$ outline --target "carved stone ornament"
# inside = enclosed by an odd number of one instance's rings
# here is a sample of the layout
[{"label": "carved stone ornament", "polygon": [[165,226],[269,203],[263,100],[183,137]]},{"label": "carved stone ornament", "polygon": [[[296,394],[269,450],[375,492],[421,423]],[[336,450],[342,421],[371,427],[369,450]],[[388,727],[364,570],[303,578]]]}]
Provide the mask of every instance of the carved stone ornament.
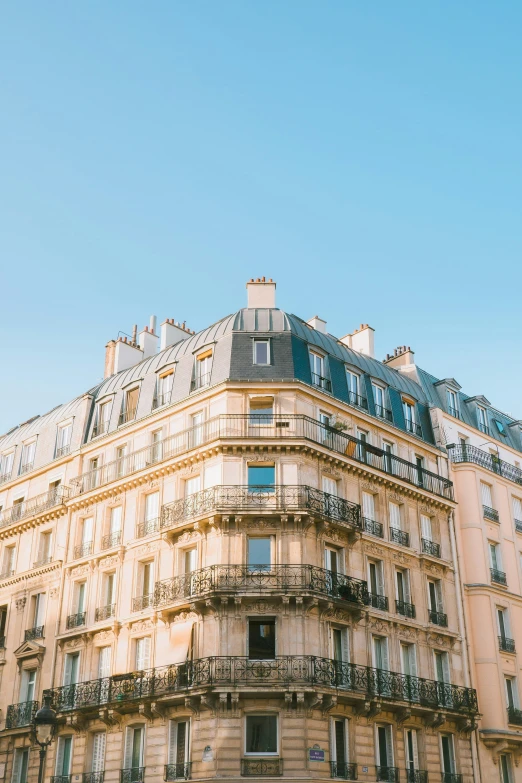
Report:
[{"label": "carved stone ornament", "polygon": [[369,624],[372,629],[378,632],[384,632],[388,631],[389,627],[388,623],[384,622],[380,619],[376,619],[376,620],[370,622]]},{"label": "carved stone ornament", "polygon": [[270,613],[272,614],[277,612],[277,604],[264,603],[263,601],[259,601],[246,605],[242,605],[242,610],[248,612],[263,613],[267,614]]},{"label": "carved stone ornament", "polygon": [[336,530],[332,528],[326,528],[321,536],[324,540],[326,538],[336,543],[342,543],[344,544],[348,542],[348,536],[340,531]]},{"label": "carved stone ornament", "polygon": [[179,536],[176,543],[182,545],[201,538],[201,533],[198,531],[190,531],[186,530],[183,534]]},{"label": "carved stone ornament", "polygon": [[21,597],[15,601],[16,608],[19,612],[23,610],[25,606],[27,601],[26,597]]},{"label": "carved stone ornament", "polygon": [[107,557],[100,561],[99,567],[102,569],[110,568],[115,566],[119,564],[120,560],[119,555],[113,555]]},{"label": "carved stone ornament", "polygon": [[360,485],[362,490],[368,490],[376,493],[380,490],[380,485],[371,481],[362,481]]},{"label": "carved stone ornament", "polygon": [[135,551],[136,555],[140,555],[156,551],[160,548],[161,544],[158,540],[155,542],[151,542],[147,544],[137,548]]},{"label": "carved stone ornament", "polygon": [[393,491],[388,493],[388,499],[394,501],[396,501],[400,503],[404,500],[404,498],[402,494],[396,490]]},{"label": "carved stone ornament", "polygon": [[336,479],[340,479],[344,476],[343,475],[342,471],[338,470],[329,466],[323,468],[323,471],[325,475],[334,477]]},{"label": "carved stone ornament", "polygon": [[431,634],[430,639],[433,644],[446,647],[450,646],[450,640],[446,637],[440,634]]},{"label": "carved stone ornament", "polygon": [[179,475],[182,477],[189,475],[195,472],[196,469],[200,470],[199,469],[199,465],[195,464],[197,463],[193,463],[189,465],[182,468],[178,471]]},{"label": "carved stone ornament", "polygon": [[66,649],[74,649],[84,645],[84,640],[80,637],[76,637],[76,638],[69,640],[65,642],[64,647]]},{"label": "carved stone ornament", "polygon": [[398,631],[401,636],[411,639],[416,639],[418,636],[418,632],[416,628],[406,626],[398,625]]},{"label": "carved stone ornament", "polygon": [[271,518],[262,519],[258,519],[250,520],[246,522],[245,527],[249,529],[255,529],[264,530],[268,528],[273,528],[277,527],[277,522]]},{"label": "carved stone ornament", "polygon": [[113,641],[114,635],[112,631],[101,631],[94,636],[94,644],[97,645],[109,641]]},{"label": "carved stone ornament", "polygon": [[57,587],[53,587],[49,592],[49,597],[50,599],[54,599],[58,597],[59,593],[59,588]]},{"label": "carved stone ornament", "polygon": [[76,567],[71,570],[70,575],[73,578],[81,575],[90,573],[91,569],[91,567],[89,563],[79,566]]},{"label": "carved stone ornament", "polygon": [[373,543],[366,543],[364,548],[367,553],[382,557],[384,556],[384,550],[380,547],[377,545]]},{"label": "carved stone ornament", "polygon": [[150,479],[148,483],[148,487],[151,488],[151,489],[156,487],[159,486],[159,481],[156,479]]},{"label": "carved stone ornament", "polygon": [[444,572],[442,568],[436,564],[433,563],[427,560],[424,564],[424,569],[429,572],[437,576],[442,576]]},{"label": "carved stone ornament", "polygon": [[341,622],[350,623],[351,617],[349,613],[342,610],[343,609],[335,608],[331,607],[326,609],[321,615],[321,619],[326,620]]},{"label": "carved stone ornament", "polygon": [[397,552],[393,554],[393,559],[397,562],[401,563],[402,565],[409,566],[411,565],[411,561],[410,557],[406,556],[402,553],[401,552]]},{"label": "carved stone ornament", "polygon": [[173,617],[172,621],[174,624],[179,623],[191,621],[196,622],[201,618],[196,612],[192,611],[183,611]]},{"label": "carved stone ornament", "polygon": [[142,620],[132,624],[131,628],[131,632],[141,632],[149,630],[154,627],[152,621],[149,619],[145,620]]},{"label": "carved stone ornament", "polygon": [[419,510],[421,513],[425,513],[429,514],[433,513],[433,510],[431,506],[426,504],[424,504],[419,506]]},{"label": "carved stone ornament", "polygon": [[265,453],[267,454],[249,454],[246,458],[246,463],[259,462],[274,462],[273,458],[271,454]]}]

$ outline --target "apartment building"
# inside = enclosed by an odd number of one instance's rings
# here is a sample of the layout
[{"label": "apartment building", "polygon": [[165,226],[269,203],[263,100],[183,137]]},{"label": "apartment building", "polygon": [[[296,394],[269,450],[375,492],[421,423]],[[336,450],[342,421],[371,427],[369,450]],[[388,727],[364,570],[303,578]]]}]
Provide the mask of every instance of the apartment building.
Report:
[{"label": "apartment building", "polygon": [[318,316],[307,322],[275,307],[275,282],[260,280],[247,283],[247,306],[197,334],[168,319],[157,334],[154,320],[138,335],[107,344],[104,381],[78,399],[16,429],[0,439],[0,541],[1,695],[0,768],[11,783],[36,782],[38,754],[31,742],[31,720],[44,692],[49,692],[59,720],[58,734],[47,755],[46,777],[57,783],[150,783],[154,781],[270,779],[466,783],[478,778],[477,698],[470,679],[454,518],[456,506],[447,449],[440,443],[427,385],[373,356],[373,330],[366,325],[338,340]]}]

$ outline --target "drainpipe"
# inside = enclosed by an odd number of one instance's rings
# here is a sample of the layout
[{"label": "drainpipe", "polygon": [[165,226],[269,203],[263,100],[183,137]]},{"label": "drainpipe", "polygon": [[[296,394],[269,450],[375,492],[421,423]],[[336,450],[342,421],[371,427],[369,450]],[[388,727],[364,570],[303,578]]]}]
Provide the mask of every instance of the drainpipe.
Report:
[{"label": "drainpipe", "polygon": [[[62,567],[59,592],[58,610],[57,614],[55,634],[55,640],[59,634],[63,603],[64,585],[66,573],[66,566],[72,525],[71,520],[72,513],[69,507],[67,515],[67,527],[66,542],[64,552],[64,559],[62,562]],[[50,689],[54,688],[56,660],[57,660],[58,643],[53,644],[53,651]]]},{"label": "drainpipe", "polygon": [[[452,558],[455,568],[455,575],[457,606],[459,632],[463,640],[464,646],[464,653],[463,658],[465,687],[471,687],[471,672],[469,647],[466,623],[464,607],[460,566],[460,562],[456,540],[454,517],[454,513],[452,510],[448,516],[450,539]],[[476,783],[481,783],[481,774],[478,750],[478,737],[477,730],[474,730],[471,742],[473,778]]]}]

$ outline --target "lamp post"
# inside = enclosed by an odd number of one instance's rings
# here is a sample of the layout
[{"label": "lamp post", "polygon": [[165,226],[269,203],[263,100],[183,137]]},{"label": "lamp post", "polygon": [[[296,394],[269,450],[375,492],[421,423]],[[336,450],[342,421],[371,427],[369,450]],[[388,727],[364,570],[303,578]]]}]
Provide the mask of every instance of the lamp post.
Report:
[{"label": "lamp post", "polygon": [[56,713],[50,706],[52,696],[48,695],[44,695],[44,705],[37,711],[33,720],[34,728],[34,733],[36,741],[40,747],[40,755],[38,783],[44,783],[44,768],[47,749],[54,737],[56,731],[57,723]]}]

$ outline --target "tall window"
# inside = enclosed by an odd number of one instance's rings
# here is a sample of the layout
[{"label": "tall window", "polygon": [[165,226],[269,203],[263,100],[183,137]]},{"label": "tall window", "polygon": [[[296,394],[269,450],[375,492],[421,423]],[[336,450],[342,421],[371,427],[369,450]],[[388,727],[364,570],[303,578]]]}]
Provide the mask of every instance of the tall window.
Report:
[{"label": "tall window", "polygon": [[22,670],[20,686],[20,701],[24,702],[35,701],[36,679],[36,670],[32,669],[33,670]]},{"label": "tall window", "polygon": [[98,658],[98,678],[105,678],[111,676],[111,668],[112,650],[110,646],[105,646],[100,648],[99,647]]},{"label": "tall window", "polygon": [[269,537],[249,537],[247,541],[247,550],[248,568],[253,571],[262,570],[269,570],[272,562],[272,539]]},{"label": "tall window", "polygon": [[154,565],[153,561],[143,563],[139,563],[139,568],[138,597],[142,599],[142,605],[138,608],[143,609],[150,605],[152,602],[154,590]]},{"label": "tall window", "polygon": [[428,582],[428,600],[429,604],[430,620],[437,622],[438,616],[439,614],[443,613],[442,581],[439,579],[435,580],[430,579]]},{"label": "tall window", "polygon": [[405,643],[401,643],[400,647],[401,655],[401,666],[403,674],[410,677],[417,676],[417,666],[416,649],[414,644]]},{"label": "tall window", "polygon": [[415,406],[410,402],[404,399],[402,403],[403,407],[403,412],[407,431],[411,432],[415,432],[414,426],[416,421],[415,414]]},{"label": "tall window", "polygon": [[15,555],[16,549],[14,545],[4,547],[2,563],[2,570],[0,576],[2,578],[8,577],[14,574],[15,566]]},{"label": "tall window", "polygon": [[122,524],[122,506],[118,506],[111,508],[110,513],[109,534],[110,540],[107,542],[108,546],[113,546],[119,544],[121,540]]},{"label": "tall window", "polygon": [[332,777],[338,777],[348,779],[349,777],[347,766],[349,762],[348,721],[343,718],[331,718],[331,750],[332,772]]},{"label": "tall window", "polygon": [[135,771],[133,776],[131,773],[131,781],[137,781],[141,779],[141,775],[137,772],[143,767],[144,747],[145,727],[142,725],[129,728],[128,726],[125,739],[124,764],[125,769]]},{"label": "tall window", "polygon": [[177,778],[186,779],[187,775],[187,768],[186,766],[189,761],[189,752],[190,722],[187,720],[170,720],[169,725],[168,764],[170,768],[166,777],[168,781]]},{"label": "tall window", "polygon": [[483,506],[489,509],[493,508],[493,504],[491,486],[483,482],[480,483],[481,490],[481,494],[482,502]]},{"label": "tall window", "polygon": [[79,681],[79,673],[80,655],[79,651],[74,653],[69,653],[65,655],[63,685],[65,686],[75,684]]},{"label": "tall window", "polygon": [[55,776],[59,778],[68,778],[71,772],[72,750],[73,739],[72,736],[63,736],[58,738],[57,745],[55,768]]},{"label": "tall window", "polygon": [[276,632],[275,619],[250,619],[248,622],[248,653],[250,659],[259,660],[270,660],[275,658],[276,652]]},{"label": "tall window", "polygon": [[518,690],[516,678],[512,677],[505,677],[506,697],[507,705],[509,710],[519,710],[519,703]]},{"label": "tall window", "polygon": [[143,637],[136,640],[135,645],[135,664],[136,670],[140,671],[145,670],[150,668],[150,661],[151,637]]},{"label": "tall window", "polygon": [[496,543],[490,542],[489,545],[490,567],[492,581],[503,584],[506,584],[506,576],[503,570],[501,551],[500,545]]},{"label": "tall window", "polygon": [[85,581],[81,582],[76,582],[74,585],[73,596],[73,613],[79,615],[83,614],[85,612],[86,596],[86,582]]},{"label": "tall window", "polygon": [[326,493],[337,497],[338,491],[338,484],[336,480],[326,476],[322,476],[322,490]]},{"label": "tall window", "polygon": [[135,387],[125,392],[123,402],[119,423],[121,424],[135,419],[137,411],[137,407],[139,394],[139,387]]},{"label": "tall window", "polygon": [[204,413],[200,411],[191,416],[190,447],[194,448],[200,445],[204,442]]},{"label": "tall window", "polygon": [[43,565],[48,563],[51,559],[51,553],[52,535],[51,531],[45,531],[40,534],[39,541],[39,545],[37,559],[35,565]]},{"label": "tall window", "polygon": [[[400,569],[401,570],[396,570],[396,597],[398,604],[406,604],[411,605],[411,599],[410,584],[409,571]],[[399,606],[397,608],[399,612]]]},{"label": "tall window", "polygon": [[[514,518],[515,522],[518,528],[520,526],[522,529],[522,502],[519,498],[513,497],[512,501]],[[520,523],[518,527],[517,522]]]},{"label": "tall window", "polygon": [[114,571],[103,575],[102,586],[102,606],[106,609],[105,615],[108,617],[112,617],[115,603],[115,583],[116,579]]},{"label": "tall window", "polygon": [[0,606],[0,646],[5,647],[5,639],[7,623],[7,617],[8,609],[7,605],[3,605],[5,606]]},{"label": "tall window", "polygon": [[372,387],[375,409],[376,415],[382,418],[390,419],[391,418],[386,407],[385,390],[384,388],[376,384],[372,383]]},{"label": "tall window", "polygon": [[312,383],[317,386],[323,387],[325,380],[325,362],[323,356],[312,351],[309,352],[310,359],[310,363],[312,378]]},{"label": "tall window", "polygon": [[104,772],[105,764],[106,736],[106,732],[99,732],[94,733],[92,736],[92,747],[90,768],[92,773],[100,773]]},{"label": "tall window", "polygon": [[22,448],[22,451],[20,467],[20,473],[22,474],[30,471],[33,467],[35,456],[36,444],[36,440],[32,441],[32,442],[24,444]]},{"label": "tall window", "polygon": [[421,535],[422,539],[428,542],[433,542],[432,527],[431,518],[424,514],[420,514],[421,528]]},{"label": "tall window", "polygon": [[374,494],[362,491],[362,513],[364,518],[371,520],[375,520],[375,509]]},{"label": "tall window", "polygon": [[450,673],[449,656],[448,652],[438,651],[434,652],[436,680],[440,683],[450,683],[451,681]]},{"label": "tall window", "polygon": [[109,429],[110,418],[112,402],[110,399],[106,401],[98,404],[95,424],[93,430],[93,437],[107,433]]},{"label": "tall window", "polygon": [[486,409],[479,406],[477,407],[478,425],[480,430],[485,434],[489,434],[489,430],[487,413]]},{"label": "tall window", "polygon": [[195,494],[201,490],[201,476],[198,475],[189,479],[185,480],[185,497]]},{"label": "tall window", "polygon": [[14,751],[13,760],[12,783],[27,783],[29,762],[29,749],[16,748]]},{"label": "tall window", "polygon": [[347,663],[350,661],[348,632],[346,628],[335,628],[334,626],[331,630],[332,658],[338,662]]},{"label": "tall window", "polygon": [[92,553],[93,543],[93,532],[94,522],[93,517],[87,517],[82,521],[81,544],[81,551],[78,556],[84,556]]},{"label": "tall window", "polygon": [[325,569],[329,571],[333,574],[343,573],[344,569],[343,556],[343,550],[329,546],[325,546]]},{"label": "tall window", "polygon": [[360,377],[355,373],[347,369],[346,374],[348,389],[348,393],[349,403],[353,405],[359,405],[360,399]]},{"label": "tall window", "polygon": [[245,754],[262,755],[277,755],[278,751],[278,723],[276,715],[246,715],[245,748]]},{"label": "tall window", "polygon": [[33,628],[40,628],[44,625],[45,619],[46,593],[38,593],[32,596],[32,616]]},{"label": "tall window", "polygon": [[496,611],[497,613],[497,621],[499,640],[499,646],[501,650],[514,652],[515,648],[511,633],[509,614],[508,609],[503,607],[497,607]]},{"label": "tall window", "polygon": [[193,388],[195,390],[210,385],[212,361],[212,350],[209,350],[196,357],[195,362]]},{"label": "tall window", "polygon": [[447,780],[451,780],[451,776],[455,774],[456,770],[454,749],[453,740],[453,736],[444,734],[445,735],[441,735],[441,751],[442,761],[443,783]]},{"label": "tall window", "polygon": [[457,418],[460,418],[459,414],[458,403],[458,399],[456,394],[454,391],[447,389],[447,398],[448,410],[449,414]]},{"label": "tall window", "polygon": [[57,433],[57,438],[55,456],[57,458],[67,455],[70,451],[72,431],[72,422],[63,426],[58,426]]},{"label": "tall window", "polygon": [[513,783],[513,778],[512,763],[511,754],[504,753],[499,755],[499,764],[501,776],[501,783]]},{"label": "tall window", "polygon": [[0,455],[0,484],[6,482],[11,476],[13,467],[14,455],[14,451]]},{"label": "tall window", "polygon": [[147,535],[156,531],[159,526],[159,492],[153,492],[145,495],[144,522],[144,529],[143,534]]},{"label": "tall window", "polygon": [[275,466],[271,465],[248,465],[248,486],[250,491],[273,489],[275,484]]},{"label": "tall window", "polygon": [[373,657],[373,664],[376,669],[388,671],[389,669],[388,641],[387,637],[373,636],[373,647],[372,651]]},{"label": "tall window", "polygon": [[389,521],[390,527],[397,530],[401,530],[401,510],[400,505],[394,502],[389,502]]},{"label": "tall window", "polygon": [[391,725],[378,725],[376,729],[377,733],[376,762],[379,769],[378,779],[382,779],[387,780],[391,779],[391,774],[387,771],[394,767],[393,741],[392,734],[392,729]]},{"label": "tall window", "polygon": [[[384,574],[383,561],[379,560],[374,561],[369,561],[368,566],[368,585],[371,596],[384,596],[385,591],[384,582]],[[385,608],[384,606],[374,608]]]},{"label": "tall window", "polygon": [[270,342],[268,339],[264,340],[260,339],[254,339],[253,344],[253,363],[256,365],[270,365]]},{"label": "tall window", "polygon": [[417,730],[410,728],[405,730],[406,765],[408,776],[408,780],[415,781],[415,771],[419,770]]},{"label": "tall window", "polygon": [[153,402],[153,407],[156,408],[161,407],[170,403],[173,385],[174,373],[173,369],[159,375],[157,379],[156,392]]}]

